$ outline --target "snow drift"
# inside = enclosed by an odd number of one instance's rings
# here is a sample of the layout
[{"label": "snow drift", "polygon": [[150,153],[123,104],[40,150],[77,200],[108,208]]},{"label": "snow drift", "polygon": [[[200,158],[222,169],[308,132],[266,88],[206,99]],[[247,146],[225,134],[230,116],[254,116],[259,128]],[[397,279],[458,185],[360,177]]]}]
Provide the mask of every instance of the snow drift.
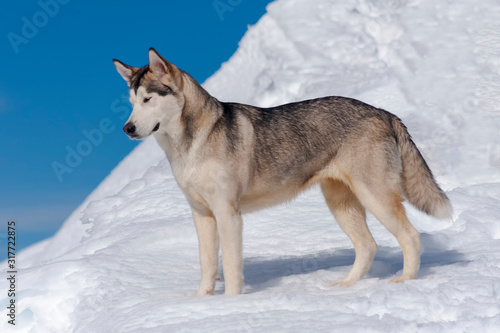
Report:
[{"label": "snow drift", "polygon": [[[454,207],[454,221],[438,221],[407,206],[409,218],[422,235],[422,266],[418,279],[402,284],[387,284],[402,268],[402,256],[396,240],[370,215],[367,220],[379,247],[371,272],[352,289],[331,288],[329,284],[345,275],[354,259],[353,247],[333,219],[316,187],[291,203],[246,216],[244,235],[245,294],[232,297],[221,296],[224,281],[218,282],[216,296],[193,299],[200,277],[196,234],[188,205],[172,177],[168,163],[153,139],[146,140],[121,162],[65,223],[55,236],[19,254],[18,330],[24,332],[163,332],[208,331],[227,332],[354,331],[413,332],[460,331],[497,332],[500,328],[500,66],[500,7],[495,0],[438,2],[430,0],[361,0],[335,1],[279,0],[268,6],[268,13],[245,35],[236,54],[203,85],[219,99],[266,106],[327,95],[350,96],[393,112],[402,118]],[[3,319],[8,299],[0,300]],[[12,329],[4,320],[4,328]]]}]

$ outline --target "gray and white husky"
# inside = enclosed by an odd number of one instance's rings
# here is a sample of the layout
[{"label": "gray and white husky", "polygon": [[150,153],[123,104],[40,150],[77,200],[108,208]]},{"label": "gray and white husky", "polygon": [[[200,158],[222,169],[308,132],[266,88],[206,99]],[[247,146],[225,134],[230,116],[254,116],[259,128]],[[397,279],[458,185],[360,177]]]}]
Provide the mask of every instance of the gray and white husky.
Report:
[{"label": "gray and white husky", "polygon": [[420,235],[408,220],[402,202],[406,199],[421,211],[439,218],[451,218],[452,208],[447,197],[436,183],[430,170],[400,119],[388,112],[353,99],[340,97],[326,97],[267,108],[261,108],[242,104],[221,102],[207,92],[189,75],[166,60],[151,48],[149,52],[149,65],[137,69],[114,59],[115,67],[128,84],[133,110],[123,129],[132,139],[142,139],[153,134],[169,160],[174,176],[190,204],[198,236],[201,271],[201,282],[197,296],[212,294],[219,274],[218,264],[219,242],[221,247],[226,296],[241,293],[244,286],[242,268],[242,214],[288,201],[313,184],[319,183],[327,204],[338,223],[354,244],[356,256],[352,269],[342,280],[334,283],[345,287],[352,286],[364,276],[372,264],[377,246],[367,226],[365,212],[369,211],[396,237],[403,251],[404,265],[402,275],[391,280],[399,283],[415,278],[420,264]]}]

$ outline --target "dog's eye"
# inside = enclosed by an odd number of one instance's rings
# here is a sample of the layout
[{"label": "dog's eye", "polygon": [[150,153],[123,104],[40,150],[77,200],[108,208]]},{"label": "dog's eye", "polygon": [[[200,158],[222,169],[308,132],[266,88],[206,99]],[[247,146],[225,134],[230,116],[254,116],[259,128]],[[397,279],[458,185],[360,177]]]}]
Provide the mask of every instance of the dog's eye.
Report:
[{"label": "dog's eye", "polygon": [[144,98],[143,101],[144,103],[148,103],[151,99],[151,97],[147,97],[149,98]]}]

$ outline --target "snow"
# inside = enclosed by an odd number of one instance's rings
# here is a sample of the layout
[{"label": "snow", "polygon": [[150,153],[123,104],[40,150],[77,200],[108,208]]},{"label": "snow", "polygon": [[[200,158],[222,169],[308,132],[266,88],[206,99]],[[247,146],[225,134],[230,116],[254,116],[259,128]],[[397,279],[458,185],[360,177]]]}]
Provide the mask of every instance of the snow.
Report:
[{"label": "snow", "polygon": [[[500,7],[496,1],[366,0],[329,1],[279,0],[268,6],[268,12],[254,27],[250,27],[234,56],[203,85],[219,99],[266,106],[326,95],[350,96],[388,110],[401,117],[454,205],[454,221],[438,221],[407,206],[409,218],[422,235],[422,264],[418,279],[402,284],[386,283],[402,270],[402,253],[395,239],[370,215],[367,220],[379,247],[371,272],[351,289],[329,286],[349,271],[354,259],[353,246],[331,216],[317,187],[290,203],[248,215],[244,217],[244,257],[245,287],[243,295],[223,297],[223,280],[217,283],[215,296],[194,298],[200,278],[196,232],[187,203],[176,184],[164,155],[152,138],[147,140],[131,152],[67,220],[59,232],[52,238],[19,253],[17,331],[22,332],[302,332],[306,331],[425,332],[500,332],[500,34]],[[5,318],[8,298],[0,299],[1,317]],[[0,325],[11,330],[5,319]]]}]

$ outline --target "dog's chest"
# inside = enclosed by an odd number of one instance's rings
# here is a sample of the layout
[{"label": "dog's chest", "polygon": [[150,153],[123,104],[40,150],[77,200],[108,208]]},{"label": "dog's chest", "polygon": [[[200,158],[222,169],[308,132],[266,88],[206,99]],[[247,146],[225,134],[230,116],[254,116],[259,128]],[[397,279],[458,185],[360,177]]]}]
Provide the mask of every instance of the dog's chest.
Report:
[{"label": "dog's chest", "polygon": [[213,158],[213,154],[207,153],[204,145],[195,141],[188,151],[183,151],[179,149],[169,140],[157,137],[158,142],[165,152],[170,163],[173,174],[179,186],[190,202],[200,202],[210,203],[214,198],[221,197],[227,197],[229,193],[233,193],[232,188],[238,184],[231,176],[233,173],[227,161],[217,158]]}]

